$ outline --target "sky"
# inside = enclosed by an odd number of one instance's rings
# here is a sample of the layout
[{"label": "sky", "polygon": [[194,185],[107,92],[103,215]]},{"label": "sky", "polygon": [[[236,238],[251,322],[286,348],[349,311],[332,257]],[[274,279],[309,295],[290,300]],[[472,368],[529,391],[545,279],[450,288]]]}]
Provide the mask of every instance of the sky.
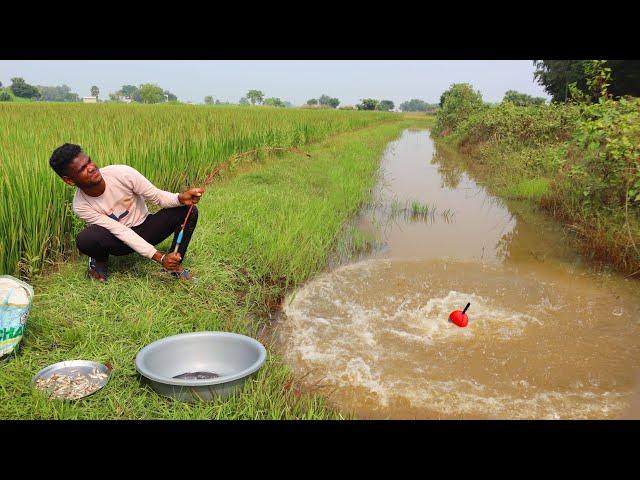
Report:
[{"label": "sky", "polygon": [[500,102],[506,91],[511,89],[532,95],[550,98],[533,79],[533,60],[450,60],[356,60],[261,60],[257,61],[169,60],[152,61],[120,60],[0,60],[0,80],[4,86],[8,86],[12,77],[23,77],[28,84],[53,86],[65,84],[82,97],[90,94],[90,86],[97,85],[100,91],[100,98],[107,99],[110,92],[116,92],[123,84],[155,83],[175,94],[182,102],[203,103],[207,94],[219,100],[235,103],[251,89],[263,90],[266,97],[278,97],[295,105],[300,105],[323,94],[340,99],[342,105],[356,105],[362,98],[389,99],[397,105],[415,97],[430,103],[437,103],[441,94],[453,83],[470,82],[486,102]]}]

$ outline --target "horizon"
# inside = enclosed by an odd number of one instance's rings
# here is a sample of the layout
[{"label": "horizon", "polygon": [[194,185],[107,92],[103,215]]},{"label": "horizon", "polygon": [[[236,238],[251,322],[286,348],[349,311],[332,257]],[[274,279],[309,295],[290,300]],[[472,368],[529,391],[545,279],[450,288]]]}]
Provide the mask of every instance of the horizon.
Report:
[{"label": "horizon", "polygon": [[311,98],[317,99],[323,94],[338,98],[341,106],[356,105],[363,98],[393,101],[396,109],[405,101],[419,99],[431,104],[438,103],[441,94],[453,83],[468,83],[481,92],[484,102],[499,103],[508,89],[550,100],[550,96],[533,79],[533,60],[450,60],[419,61],[377,60],[370,61],[322,60],[197,61],[175,60],[152,61],[112,60],[48,60],[42,61],[0,60],[0,80],[5,87],[9,86],[11,77],[22,77],[29,85],[56,86],[66,85],[81,98],[90,95],[91,85],[99,87],[99,99],[106,100],[124,85],[156,84],[176,95],[179,101],[203,105],[205,96],[210,95],[221,102],[237,103],[251,89],[262,90],[266,98],[276,97],[295,106],[302,106]]}]

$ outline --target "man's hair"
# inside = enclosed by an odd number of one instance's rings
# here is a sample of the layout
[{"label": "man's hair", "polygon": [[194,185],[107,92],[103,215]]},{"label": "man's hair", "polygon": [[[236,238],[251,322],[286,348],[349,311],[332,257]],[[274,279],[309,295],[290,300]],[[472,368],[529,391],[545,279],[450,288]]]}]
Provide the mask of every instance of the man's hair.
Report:
[{"label": "man's hair", "polygon": [[61,177],[67,173],[67,168],[70,162],[82,152],[81,146],[73,144],[66,143],[55,149],[49,161],[50,165],[57,174]]}]

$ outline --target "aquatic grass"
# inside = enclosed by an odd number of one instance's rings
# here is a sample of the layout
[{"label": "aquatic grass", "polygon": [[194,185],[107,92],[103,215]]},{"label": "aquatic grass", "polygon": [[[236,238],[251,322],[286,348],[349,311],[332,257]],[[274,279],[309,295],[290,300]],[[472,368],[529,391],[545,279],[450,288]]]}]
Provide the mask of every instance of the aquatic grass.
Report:
[{"label": "aquatic grass", "polygon": [[544,195],[548,193],[549,187],[549,180],[545,178],[534,178],[532,179],[523,179],[508,188],[507,193],[510,198],[540,200]]},{"label": "aquatic grass", "polygon": [[208,108],[204,106],[180,105],[148,105],[23,103],[1,102],[0,108],[0,164],[3,168],[0,179],[0,272],[28,277],[39,271],[47,260],[56,260],[73,249],[73,234],[80,227],[69,207],[74,190],[65,185],[49,167],[48,160],[54,148],[65,142],[80,144],[99,166],[125,164],[133,166],[160,188],[175,191],[203,180],[214,167],[234,154],[265,146],[291,147],[316,142],[335,134],[400,119],[393,113],[326,110],[274,109],[231,107]]},{"label": "aquatic grass", "polygon": [[[241,393],[223,402],[187,404],[161,397],[140,381],[134,365],[135,354],[146,344],[169,335],[204,330],[221,330],[256,336],[272,308],[289,290],[325,268],[329,252],[335,248],[348,221],[370,198],[381,154],[387,142],[398,136],[407,123],[391,122],[336,136],[305,148],[312,157],[291,153],[266,158],[252,170],[239,172],[211,184],[199,205],[198,227],[192,239],[186,264],[199,278],[198,284],[180,283],[158,271],[158,265],[134,255],[111,259],[109,281],[102,285],[86,280],[84,259],[71,256],[68,261],[54,265],[47,274],[37,274],[33,280],[36,298],[18,354],[0,368],[0,419],[334,419],[349,418],[332,408],[319,390],[308,392],[299,386],[300,373],[292,372],[268,343],[268,361]],[[49,401],[29,386],[32,376],[43,367],[57,361],[83,358],[112,363],[114,370],[107,386],[98,393],[78,401]],[[169,239],[160,248],[168,249]]]}]

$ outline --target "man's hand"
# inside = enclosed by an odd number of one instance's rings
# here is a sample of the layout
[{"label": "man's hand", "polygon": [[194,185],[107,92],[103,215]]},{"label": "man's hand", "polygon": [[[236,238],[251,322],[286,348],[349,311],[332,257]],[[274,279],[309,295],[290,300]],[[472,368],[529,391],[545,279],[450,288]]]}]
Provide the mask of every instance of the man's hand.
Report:
[{"label": "man's hand", "polygon": [[204,192],[204,188],[193,188],[179,194],[178,199],[181,204],[191,206],[189,205],[197,204],[201,197]]},{"label": "man's hand", "polygon": [[181,265],[180,260],[181,262],[181,256],[179,252],[174,253],[172,252],[166,255],[163,262],[163,265],[166,270],[173,271],[177,270]]},{"label": "man's hand", "polygon": [[174,253],[172,252],[166,254],[156,251],[153,257],[153,259],[159,262],[166,270],[170,271],[174,271],[178,270],[181,266],[180,259],[181,261],[181,256],[179,252]]}]

